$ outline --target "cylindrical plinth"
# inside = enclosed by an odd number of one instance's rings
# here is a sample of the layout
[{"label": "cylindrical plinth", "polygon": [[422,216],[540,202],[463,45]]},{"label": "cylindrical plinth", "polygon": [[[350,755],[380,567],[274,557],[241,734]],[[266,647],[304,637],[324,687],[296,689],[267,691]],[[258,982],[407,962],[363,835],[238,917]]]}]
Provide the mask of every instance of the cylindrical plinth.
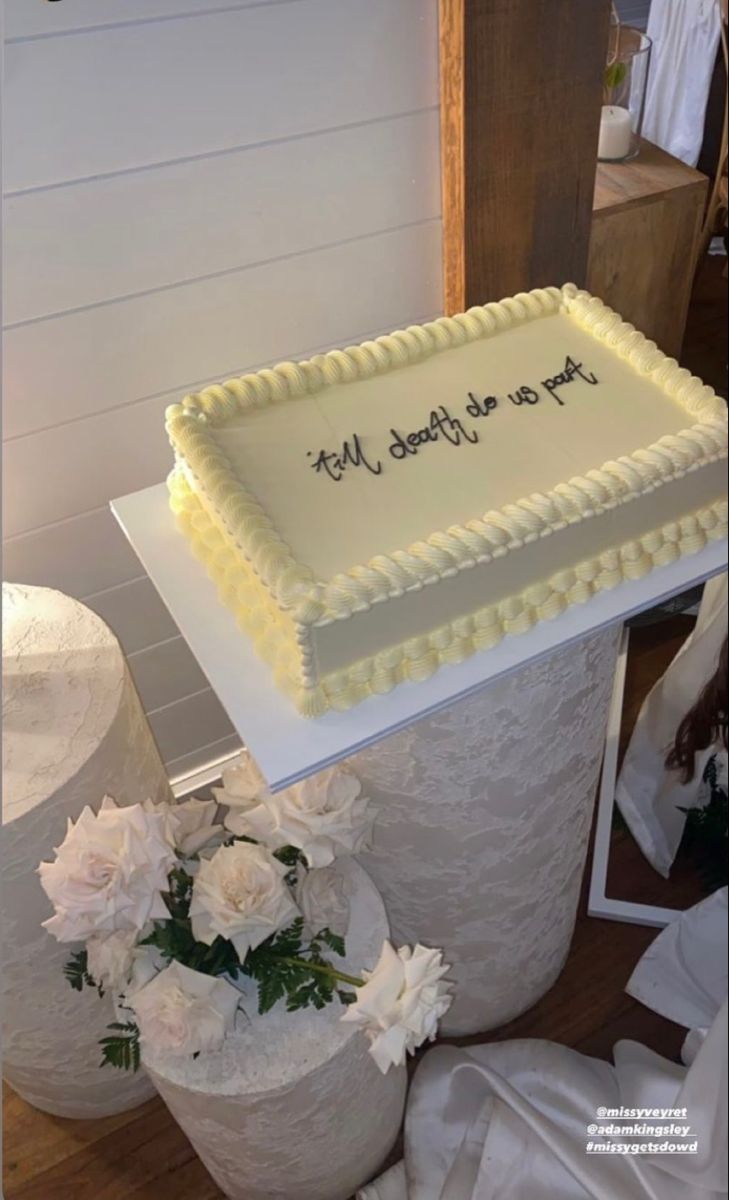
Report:
[{"label": "cylindrical plinth", "polygon": [[65,836],[67,819],[76,820],[85,805],[97,808],[106,792],[119,803],[171,798],[167,778],[118,642],[99,617],[79,603],[51,589],[3,585],[3,737],[3,872],[4,948],[2,978],[3,1039],[3,1074],[12,1087],[31,1104],[54,1115],[82,1118],[106,1116],[133,1107],[154,1093],[145,1075],[126,1077],[110,1068],[101,1069],[98,1042],[115,1016],[111,999],[73,991],[63,976],[63,967],[77,946],[60,944],[40,926],[53,913],[36,873],[39,862],[50,858]]},{"label": "cylindrical plinth", "polygon": [[[221,1051],[200,1055],[194,1059],[145,1054],[145,1064],[159,1092],[223,1193],[232,1200],[345,1200],[374,1175],[389,1153],[399,1132],[405,1102],[406,1070],[402,1066],[382,1076],[370,1055],[366,1035],[339,1021],[343,1010],[338,1001],[320,1012],[309,1009],[289,1015],[281,1003],[268,1015],[258,1016],[254,1001],[246,1008],[250,1021],[241,1020]],[[352,972],[375,964],[388,931],[384,908],[369,878],[351,859],[340,863],[351,902],[345,970]]]},{"label": "cylindrical plinth", "polygon": [[527,1010],[551,987],[563,967],[572,936],[605,735],[619,636],[613,629],[586,639],[494,683],[490,688],[356,755],[351,763],[377,808],[373,851],[360,857],[384,899],[395,941],[442,946],[456,986],[454,1003],[441,1024],[444,1034],[463,1035],[497,1028]]}]

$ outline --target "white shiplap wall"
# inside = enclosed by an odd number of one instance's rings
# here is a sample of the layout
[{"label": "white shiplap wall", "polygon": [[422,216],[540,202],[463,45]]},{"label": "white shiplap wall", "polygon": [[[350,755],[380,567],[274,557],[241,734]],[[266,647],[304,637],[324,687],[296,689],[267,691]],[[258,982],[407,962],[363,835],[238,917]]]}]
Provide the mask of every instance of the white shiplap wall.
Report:
[{"label": "white shiplap wall", "polygon": [[441,306],[437,83],[437,0],[62,0],[6,0],[4,396],[5,578],[58,587],[89,602],[119,633],[163,754],[176,774],[234,748],[231,726],[108,510],[108,499],[163,479],[171,462],[162,422],[166,405],[203,382],[365,337],[433,315]]}]

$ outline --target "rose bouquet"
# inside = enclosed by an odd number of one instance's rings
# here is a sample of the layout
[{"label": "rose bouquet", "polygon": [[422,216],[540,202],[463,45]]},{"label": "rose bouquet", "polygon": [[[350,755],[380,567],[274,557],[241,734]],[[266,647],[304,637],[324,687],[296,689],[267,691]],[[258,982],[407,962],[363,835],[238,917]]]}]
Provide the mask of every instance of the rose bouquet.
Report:
[{"label": "rose bouquet", "polygon": [[260,1013],[283,1001],[290,1012],[312,1005],[319,1009],[337,1000],[345,1007],[341,1020],[356,1024],[368,1035],[372,1055],[383,1073],[433,1036],[451,1001],[441,952],[420,946],[395,950],[387,941],[374,968],[355,975],[344,969],[347,901],[334,861],[365,846],[372,826],[369,806],[355,775],[341,768],[330,769],[273,796],[250,756],[244,755],[226,772],[213,800],[157,805],[148,802],[122,807],[106,796],[97,814],[88,807],[68,830],[53,862],[39,865],[40,880],[55,910],[44,926],[61,942],[84,942],[64,969],[71,987],[115,991],[120,1016],[102,1043],[102,1063],[136,1070],[143,1047],[186,1056],[220,1048],[245,1000],[255,990]]}]

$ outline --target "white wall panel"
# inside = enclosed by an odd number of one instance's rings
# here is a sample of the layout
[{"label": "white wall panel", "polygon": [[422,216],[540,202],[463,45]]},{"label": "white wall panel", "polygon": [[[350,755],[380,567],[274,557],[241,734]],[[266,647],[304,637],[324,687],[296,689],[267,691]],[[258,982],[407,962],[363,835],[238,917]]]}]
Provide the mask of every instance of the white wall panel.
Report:
[{"label": "white wall panel", "polygon": [[107,507],[103,507],[70,520],[60,521],[34,530],[25,535],[8,539],[3,545],[3,577],[8,580],[36,585],[53,587],[79,598],[139,577],[141,569],[140,562]]},{"label": "white wall panel", "polygon": [[215,13],[194,20],[148,23],[85,34],[10,43],[6,56],[8,107],[5,136],[6,188],[11,191],[253,144],[422,108],[437,103],[436,0],[311,0],[305,3],[274,5]]},{"label": "white wall panel", "polygon": [[372,124],[151,170],[10,197],[6,203],[5,321],[9,324],[141,292],[436,217],[440,215],[440,185],[437,154],[438,112],[433,110]]},{"label": "white wall panel", "polygon": [[232,727],[223,709],[212,690],[208,689],[197,694],[182,699],[175,703],[149,713],[150,723],[162,757],[166,763],[189,754],[195,747],[206,746],[211,743],[234,735]]},{"label": "white wall panel", "polygon": [[129,656],[128,661],[139,694],[146,711],[152,711],[175,702],[180,698],[197,693],[208,687],[208,681],[182,637],[178,636],[173,639],[137,652]]},{"label": "white wall panel", "polygon": [[[233,273],[11,329],[5,337],[5,437],[10,438],[58,421],[85,416],[148,396],[184,389],[191,383],[240,373],[242,369],[351,337],[358,331],[386,328],[439,310],[441,294],[440,223],[430,222]],[[39,521],[22,507],[11,520],[14,533]],[[126,413],[130,436],[144,416],[137,405]],[[129,463],[129,491],[148,475]],[[87,438],[80,424],[64,441],[64,447]],[[105,459],[113,442],[96,441],[96,455]],[[84,468],[93,474],[103,466],[84,459]],[[80,510],[64,501],[61,515]],[[84,508],[96,504],[90,487]],[[48,469],[67,470],[61,461]],[[26,494],[33,490],[32,480],[26,480]],[[34,510],[46,502],[36,496]],[[148,457],[147,449],[138,447],[140,457]],[[69,465],[71,472],[79,468],[78,460]],[[21,455],[28,462],[27,447]]]},{"label": "white wall panel", "polygon": [[103,504],[111,498],[162,481],[172,464],[172,454],[164,428],[164,411],[172,396],[135,405],[133,410],[118,408],[80,422],[73,422],[6,443],[3,480],[5,527],[8,536],[21,533],[54,520],[78,514]]},{"label": "white wall panel", "polygon": [[62,0],[6,0],[5,181],[7,188],[5,302],[5,578],[51,586],[83,598],[114,627],[127,652],[165,758],[176,775],[233,751],[238,742],[229,721],[107,508],[111,497],[162,479],[172,462],[161,421],[166,404],[207,381],[369,337],[434,315],[441,307],[437,78],[437,0]]},{"label": "white wall panel", "polygon": [[130,654],[179,636],[179,631],[156,589],[149,579],[145,576],[83,598],[85,604],[100,615],[115,633],[126,653]]},{"label": "white wall panel", "polygon": [[40,37],[58,32],[70,32],[102,26],[178,17],[187,18],[191,15],[228,9],[239,9],[273,3],[292,3],[296,0],[65,0],[61,3],[48,3],[44,0],[5,0],[7,38]]}]

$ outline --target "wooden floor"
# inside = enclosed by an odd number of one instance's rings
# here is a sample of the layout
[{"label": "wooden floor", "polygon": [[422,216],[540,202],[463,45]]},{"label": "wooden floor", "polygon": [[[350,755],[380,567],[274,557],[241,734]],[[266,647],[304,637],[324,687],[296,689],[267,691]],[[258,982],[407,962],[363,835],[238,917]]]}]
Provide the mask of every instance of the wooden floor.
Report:
[{"label": "wooden floor", "polygon": [[[95,1122],[67,1121],[36,1112],[6,1088],[4,1092],[4,1200],[213,1200],[221,1195],[160,1101],[152,1101],[131,1113]],[[490,1038],[537,1037],[556,1041],[607,1060],[617,1039],[635,1038],[670,1058],[677,1058],[685,1032],[645,1009],[625,995],[624,987],[637,961],[656,935],[654,930],[587,919],[583,900],[568,964],[556,986],[534,1009]],[[720,390],[726,389],[726,284],[721,275],[722,263],[713,260],[700,277],[692,307],[685,362]],[[615,831],[608,894],[683,909],[701,897],[700,884],[690,867],[682,863],[670,884],[663,883],[644,862],[627,833]],[[626,691],[623,737],[625,743],[645,693],[669,663],[691,626],[690,618],[681,617],[634,632]],[[481,1038],[461,1039],[457,1044],[488,1040]]]}]

